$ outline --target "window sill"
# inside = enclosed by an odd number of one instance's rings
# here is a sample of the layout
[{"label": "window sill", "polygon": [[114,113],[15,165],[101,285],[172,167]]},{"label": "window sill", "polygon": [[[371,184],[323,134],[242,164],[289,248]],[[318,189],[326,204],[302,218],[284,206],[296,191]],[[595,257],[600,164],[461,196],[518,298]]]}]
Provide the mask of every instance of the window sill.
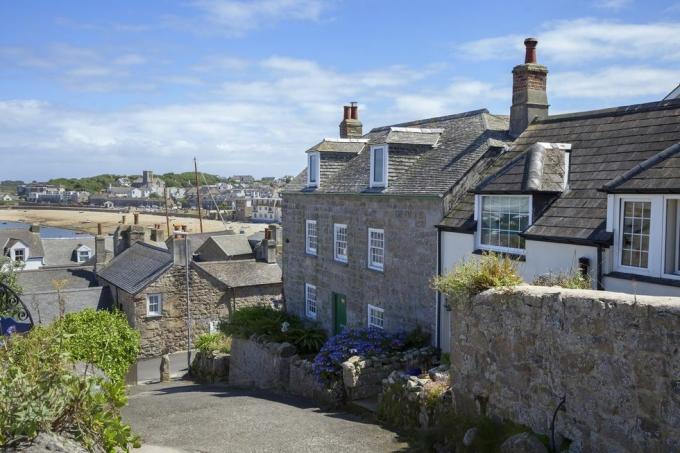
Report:
[{"label": "window sill", "polygon": [[150,315],[146,315],[145,318],[147,320],[152,320],[160,318],[164,317],[163,316],[162,314],[152,314]]},{"label": "window sill", "polygon": [[512,260],[524,262],[526,261],[526,255],[522,254],[513,253],[497,251],[492,250],[480,249],[475,249],[472,253],[476,255],[482,255],[486,253],[494,253],[499,255],[502,257],[507,257]]},{"label": "window sill", "polygon": [[311,257],[317,258],[316,257],[318,256],[317,253],[315,253],[305,252],[306,256]]},{"label": "window sill", "polygon": [[384,274],[384,268],[378,268],[367,266],[367,269],[371,271],[376,272],[383,274]]},{"label": "window sill", "polygon": [[339,264],[337,265],[347,266],[349,265],[348,260],[340,260],[336,258],[334,259],[334,263]]},{"label": "window sill", "polygon": [[643,282],[668,286],[680,287],[680,280],[678,280],[667,278],[663,278],[644,275],[615,271],[607,274],[603,275],[603,277],[607,277],[625,280],[636,281]]}]

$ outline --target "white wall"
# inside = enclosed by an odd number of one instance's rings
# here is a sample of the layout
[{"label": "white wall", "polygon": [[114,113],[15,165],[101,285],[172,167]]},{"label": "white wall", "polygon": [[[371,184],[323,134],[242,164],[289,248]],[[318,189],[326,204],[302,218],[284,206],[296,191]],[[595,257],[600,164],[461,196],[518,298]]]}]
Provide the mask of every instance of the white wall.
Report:
[{"label": "white wall", "polygon": [[657,296],[669,296],[680,297],[680,287],[670,286],[638,281],[608,277],[604,277],[604,286],[607,291],[618,292],[622,292],[630,294]]},{"label": "white wall", "polygon": [[596,288],[597,270],[597,248],[588,246],[538,241],[526,240],[526,261],[520,265],[520,272],[524,280],[530,283],[538,276],[549,273],[567,273],[578,269],[579,258],[586,257],[590,259],[590,269],[589,273],[594,289]]}]

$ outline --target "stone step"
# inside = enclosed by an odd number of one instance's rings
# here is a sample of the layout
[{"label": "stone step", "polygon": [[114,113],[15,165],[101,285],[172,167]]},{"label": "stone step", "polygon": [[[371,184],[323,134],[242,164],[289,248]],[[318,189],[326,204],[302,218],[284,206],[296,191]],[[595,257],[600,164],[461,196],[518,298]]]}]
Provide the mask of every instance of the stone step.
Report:
[{"label": "stone step", "polygon": [[377,412],[378,400],[377,396],[353,401],[350,404],[355,406],[359,408],[370,412],[374,414]]}]

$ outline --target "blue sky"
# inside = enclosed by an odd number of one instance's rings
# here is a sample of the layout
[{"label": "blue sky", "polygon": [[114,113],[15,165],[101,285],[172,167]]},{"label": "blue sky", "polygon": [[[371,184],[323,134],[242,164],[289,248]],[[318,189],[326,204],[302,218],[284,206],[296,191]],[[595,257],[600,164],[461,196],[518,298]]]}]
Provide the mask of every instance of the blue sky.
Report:
[{"label": "blue sky", "polygon": [[143,168],[161,172],[190,170],[195,155],[203,171],[225,175],[249,173],[259,176],[295,174],[305,165],[304,150],[322,138],[336,136],[343,103],[358,100],[364,129],[386,124],[486,107],[493,113],[509,113],[512,66],[522,62],[524,37],[538,37],[538,61],[549,66],[549,98],[552,114],[658,100],[680,83],[680,2],[622,0],[526,2],[490,1],[306,0],[66,1],[29,1],[0,3],[0,179],[45,179],[58,176],[76,177],[105,173],[139,173]]}]

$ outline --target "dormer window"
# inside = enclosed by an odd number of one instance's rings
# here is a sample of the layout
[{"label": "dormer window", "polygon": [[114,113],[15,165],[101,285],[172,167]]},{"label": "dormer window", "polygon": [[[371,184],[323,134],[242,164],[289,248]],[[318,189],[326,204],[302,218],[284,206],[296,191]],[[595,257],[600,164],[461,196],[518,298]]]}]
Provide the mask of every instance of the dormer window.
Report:
[{"label": "dormer window", "polygon": [[13,251],[14,257],[14,261],[18,262],[22,262],[26,260],[26,249],[24,248],[15,248]]},{"label": "dormer window", "polygon": [[530,195],[478,195],[477,200],[477,248],[490,251],[520,254],[525,254],[525,239],[520,235],[532,222],[532,201]]},{"label": "dormer window", "polygon": [[91,258],[92,254],[92,250],[88,247],[84,245],[82,245],[76,249],[76,255],[77,261],[78,263],[82,263],[86,262]]},{"label": "dormer window", "polygon": [[370,171],[370,187],[387,187],[388,163],[388,146],[386,145],[380,145],[372,146],[370,152],[371,152]]},{"label": "dormer window", "polygon": [[319,187],[319,176],[320,158],[319,153],[308,153],[308,160],[307,183],[308,187]]}]

